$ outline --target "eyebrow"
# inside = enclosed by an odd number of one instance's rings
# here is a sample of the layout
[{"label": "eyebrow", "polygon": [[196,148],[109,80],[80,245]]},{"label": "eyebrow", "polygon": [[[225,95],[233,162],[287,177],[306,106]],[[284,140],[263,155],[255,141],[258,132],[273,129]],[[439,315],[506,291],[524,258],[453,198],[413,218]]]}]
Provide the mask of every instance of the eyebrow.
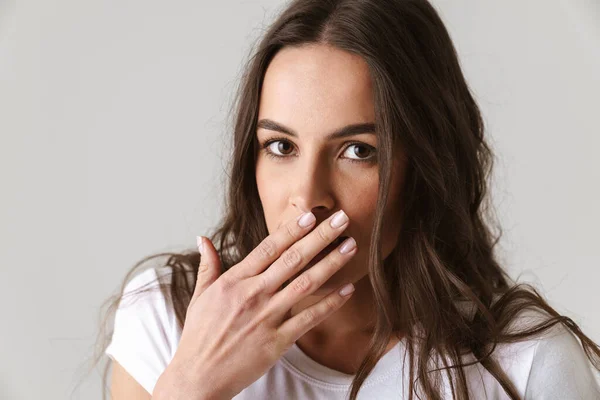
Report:
[{"label": "eyebrow", "polygon": [[[357,124],[350,124],[327,135],[325,139],[330,140],[366,133],[375,134],[375,123],[359,123]],[[294,130],[272,120],[268,119],[262,119],[257,123],[257,128],[261,128],[269,130],[276,131],[295,137],[299,136]]]}]

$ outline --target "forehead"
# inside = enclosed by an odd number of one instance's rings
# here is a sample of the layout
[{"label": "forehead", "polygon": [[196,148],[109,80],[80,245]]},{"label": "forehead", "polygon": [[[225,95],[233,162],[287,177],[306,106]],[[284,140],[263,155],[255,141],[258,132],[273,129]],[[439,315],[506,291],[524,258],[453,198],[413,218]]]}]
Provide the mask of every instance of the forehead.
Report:
[{"label": "forehead", "polygon": [[367,64],[360,56],[330,46],[313,44],[300,47],[285,47],[276,54],[266,71],[260,98],[259,118],[271,118],[302,131],[310,131],[318,128],[318,132],[327,132],[349,123],[374,122],[374,111],[371,79]]}]

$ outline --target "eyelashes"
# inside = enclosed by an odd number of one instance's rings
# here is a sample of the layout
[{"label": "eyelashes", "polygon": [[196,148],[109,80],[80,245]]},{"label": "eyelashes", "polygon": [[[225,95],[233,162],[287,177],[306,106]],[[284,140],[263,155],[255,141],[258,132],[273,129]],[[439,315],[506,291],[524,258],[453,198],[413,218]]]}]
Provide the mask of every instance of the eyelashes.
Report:
[{"label": "eyelashes", "polygon": [[[363,163],[376,163],[377,159],[377,149],[374,147],[363,142],[350,142],[345,144],[344,155],[348,149],[354,146],[359,147],[363,147],[369,151],[369,156],[364,158],[353,158],[343,157],[343,158],[352,162]],[[260,150],[264,152],[268,157],[276,160],[281,161],[287,158],[291,157],[291,155],[285,154],[281,155],[276,153],[271,150],[271,144],[279,142],[288,144],[294,146],[290,141],[283,137],[275,137],[266,141],[260,146]]]}]

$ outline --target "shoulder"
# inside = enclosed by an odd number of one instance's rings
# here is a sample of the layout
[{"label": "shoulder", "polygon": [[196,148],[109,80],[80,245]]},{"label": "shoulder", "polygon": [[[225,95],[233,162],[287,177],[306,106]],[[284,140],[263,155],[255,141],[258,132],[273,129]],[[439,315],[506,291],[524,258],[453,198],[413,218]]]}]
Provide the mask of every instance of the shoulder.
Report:
[{"label": "shoulder", "polygon": [[129,318],[135,315],[140,316],[145,316],[151,313],[155,313],[159,312],[161,317],[170,312],[170,303],[169,286],[172,281],[170,267],[154,267],[139,272],[132,277],[126,282],[120,295],[119,301],[115,316],[115,320],[126,315]]},{"label": "shoulder", "polygon": [[532,399],[536,398],[553,399],[575,398],[582,399],[600,399],[600,377],[594,375],[593,368],[577,336],[563,325],[559,323],[548,330],[542,338],[538,339],[535,347],[528,379],[525,397]]},{"label": "shoulder", "polygon": [[[525,400],[534,399],[554,400],[570,398],[576,398],[584,400],[600,398],[598,384],[595,380],[591,365],[577,337],[564,325],[559,323],[544,331],[515,342],[505,342],[497,343],[491,355],[514,385],[519,393]],[[480,363],[465,368],[469,381],[470,388],[477,393],[494,398],[504,398],[505,392],[496,380]],[[541,311],[529,309],[523,309],[516,315],[507,328],[508,333],[517,333],[546,321],[549,315]],[[469,354],[464,361],[475,361],[474,355]]]},{"label": "shoulder", "polygon": [[[600,398],[600,391],[593,372],[592,367],[578,338],[565,326],[560,322],[545,331],[518,342],[499,344],[494,354],[503,369],[524,395],[524,399],[543,399],[548,400],[555,399],[576,398],[585,400]],[[522,329],[534,326],[548,319],[549,315],[539,311],[527,309],[519,313],[509,328],[511,332],[517,332]]]},{"label": "shoulder", "polygon": [[124,294],[133,293],[140,290],[148,288],[157,288],[161,284],[171,284],[172,268],[168,266],[162,266],[147,269],[137,273],[126,283],[124,290]]},{"label": "shoulder", "polygon": [[168,288],[160,288],[164,284],[171,284],[172,267],[155,267],[140,272],[131,278],[126,284],[115,314],[113,331],[110,343],[104,352],[112,359],[115,360],[151,394],[158,377],[171,361],[177,346],[181,332],[176,321],[172,305],[165,293],[169,292]]}]

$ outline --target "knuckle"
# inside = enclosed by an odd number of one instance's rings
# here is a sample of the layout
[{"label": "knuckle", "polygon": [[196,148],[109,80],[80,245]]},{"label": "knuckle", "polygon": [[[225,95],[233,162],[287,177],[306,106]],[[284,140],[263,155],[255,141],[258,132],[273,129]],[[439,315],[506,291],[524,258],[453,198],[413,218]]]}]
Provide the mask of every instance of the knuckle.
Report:
[{"label": "knuckle", "polygon": [[204,273],[208,271],[209,269],[209,265],[205,262],[204,261],[206,260],[201,260],[200,264],[199,265],[198,272],[200,273]]},{"label": "knuckle", "polygon": [[278,357],[280,350],[280,344],[277,333],[275,332],[271,334],[266,334],[261,341],[260,347],[268,354],[272,357]]},{"label": "knuckle", "polygon": [[275,256],[276,252],[276,246],[275,242],[271,239],[269,238],[265,238],[259,245],[257,249],[258,256],[263,259],[269,259]]},{"label": "knuckle", "polygon": [[294,247],[291,247],[285,251],[284,252],[282,256],[282,260],[284,264],[287,267],[291,269],[302,262],[302,257],[299,251]]},{"label": "knuckle", "polygon": [[309,290],[312,284],[311,279],[306,275],[308,274],[302,274],[294,281],[292,287],[295,292],[299,293],[303,293]]},{"label": "knuckle", "polygon": [[327,228],[321,224],[316,231],[318,236],[324,243],[328,244],[331,240],[331,234]]},{"label": "knuckle", "polygon": [[297,234],[296,235],[296,231],[292,224],[286,224],[285,226],[285,230],[287,234],[290,238],[295,239]]},{"label": "knuckle", "polygon": [[292,344],[292,342],[285,337],[284,336],[281,332],[277,331],[274,332],[273,339],[274,347],[276,351],[276,356],[279,357],[279,355],[284,353],[288,351],[290,348]]},{"label": "knuckle", "polygon": [[256,294],[265,292],[268,286],[267,283],[265,276],[261,274],[258,278],[256,283],[255,290]]},{"label": "knuckle", "polygon": [[336,302],[336,299],[330,297],[326,299],[325,300],[326,307],[328,311],[332,311],[338,308],[339,304],[337,300]]},{"label": "knuckle", "polygon": [[219,292],[223,294],[227,294],[231,292],[232,291],[235,284],[235,282],[232,278],[225,275],[222,275],[217,281],[218,284],[216,285]]},{"label": "knuckle", "polygon": [[317,319],[317,316],[313,309],[307,309],[303,314],[303,315],[302,319],[304,324],[309,325],[310,325],[314,324]]},{"label": "knuckle", "polygon": [[330,254],[322,261],[325,261],[327,268],[328,269],[335,269],[339,267],[340,261],[337,257],[335,257],[331,254]]},{"label": "knuckle", "polygon": [[242,312],[253,309],[257,306],[259,299],[257,293],[252,291],[243,292],[238,294],[234,296],[234,301],[237,310]]},{"label": "knuckle", "polygon": [[[280,354],[286,351],[292,346],[293,342],[292,338],[291,338],[286,334],[285,334],[278,329],[275,330],[274,339],[274,343],[276,343],[278,350],[279,348]],[[296,322],[293,323],[297,326],[299,324]]]},{"label": "knuckle", "polygon": [[217,281],[213,286],[212,290],[214,290],[213,294],[216,301],[220,301],[224,302],[231,297],[230,296],[231,291],[230,286],[225,285],[222,281]]}]

